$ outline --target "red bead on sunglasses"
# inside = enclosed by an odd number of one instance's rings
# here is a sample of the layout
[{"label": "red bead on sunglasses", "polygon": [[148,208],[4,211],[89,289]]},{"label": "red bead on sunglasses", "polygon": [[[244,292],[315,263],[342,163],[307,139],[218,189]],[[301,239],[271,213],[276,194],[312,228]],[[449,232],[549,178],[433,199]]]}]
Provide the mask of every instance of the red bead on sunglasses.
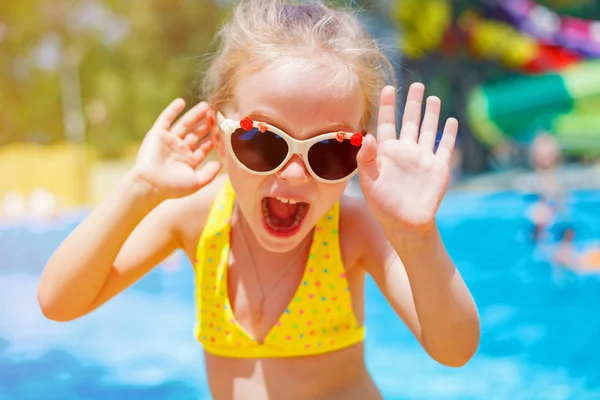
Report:
[{"label": "red bead on sunglasses", "polygon": [[238,121],[226,118],[219,112],[217,116],[218,123],[225,135],[227,145],[233,159],[242,169],[257,175],[266,175],[275,173],[285,166],[294,154],[300,155],[304,161],[308,171],[316,179],[322,182],[331,183],[343,182],[351,178],[357,171],[356,157],[364,139],[362,133],[350,133],[341,131],[322,134],[305,140],[298,140],[276,127],[267,123],[254,121],[249,117],[245,117]]},{"label": "red bead on sunglasses", "polygon": [[363,141],[363,135],[359,133],[354,133],[356,134],[353,134],[350,140],[351,140],[351,144],[354,146],[361,146]]},{"label": "red bead on sunglasses", "polygon": [[244,117],[239,123],[241,128],[245,130],[246,131],[250,131],[253,127],[253,122],[251,118],[249,117]]}]

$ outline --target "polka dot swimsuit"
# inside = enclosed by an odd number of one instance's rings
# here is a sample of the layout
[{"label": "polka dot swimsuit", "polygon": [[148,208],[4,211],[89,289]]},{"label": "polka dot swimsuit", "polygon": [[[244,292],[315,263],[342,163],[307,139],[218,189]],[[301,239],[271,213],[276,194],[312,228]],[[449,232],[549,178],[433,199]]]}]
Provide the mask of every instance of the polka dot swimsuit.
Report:
[{"label": "polka dot swimsuit", "polygon": [[364,340],[364,327],[358,325],[352,307],[351,298],[341,259],[338,236],[339,202],[323,216],[314,229],[313,239],[304,273],[299,285],[289,304],[265,337],[264,342],[260,343],[238,323],[230,305],[227,284],[227,270],[230,246],[230,221],[233,210],[235,196],[231,185],[227,182],[213,205],[197,248],[197,260],[195,265],[197,318],[195,333],[207,352],[217,355],[236,358],[290,357],[320,354],[344,348]]}]

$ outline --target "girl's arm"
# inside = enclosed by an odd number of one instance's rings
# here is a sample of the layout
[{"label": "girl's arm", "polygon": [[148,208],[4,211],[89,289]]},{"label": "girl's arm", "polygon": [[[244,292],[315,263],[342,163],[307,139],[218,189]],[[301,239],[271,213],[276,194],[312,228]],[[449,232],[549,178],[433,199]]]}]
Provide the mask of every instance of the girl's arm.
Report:
[{"label": "girl's arm", "polygon": [[211,162],[196,170],[212,147],[210,139],[202,141],[212,127],[210,111],[206,102],[196,105],[176,122],[172,123],[186,104],[178,98],[165,109],[145,138],[134,166],[121,182],[116,190],[91,213],[67,238],[52,255],[42,275],[38,290],[38,300],[43,312],[48,318],[59,321],[72,320],[88,313],[136,281],[179,246],[176,231],[181,223],[182,205],[187,199],[173,200],[168,199],[188,196],[196,192],[214,179],[220,167],[219,163]]},{"label": "girl's arm", "polygon": [[478,315],[473,299],[443,245],[435,219],[436,214],[447,189],[450,173],[450,163],[458,130],[458,123],[453,117],[446,121],[441,137],[438,141],[441,100],[436,97],[427,97],[424,115],[422,109],[425,88],[421,83],[410,85],[405,105],[399,137],[396,128],[395,88],[387,87],[382,90],[378,119],[377,138],[367,134],[357,158],[360,182],[367,207],[362,207],[364,236],[369,247],[365,248],[364,263],[400,316],[404,318],[429,354],[443,364],[457,366],[465,364],[476,351],[479,341],[479,324]]},{"label": "girl's arm", "polygon": [[379,238],[385,243],[383,254],[387,255],[385,261],[375,254],[365,257],[365,265],[397,313],[401,309],[407,310],[401,313],[410,315],[412,329],[428,354],[442,364],[456,367],[464,365],[475,353],[479,345],[480,329],[478,311],[470,293],[444,246],[437,228],[430,236],[414,238],[386,236]]},{"label": "girl's arm", "polygon": [[387,235],[362,201],[353,200],[351,230],[361,234],[360,244],[362,257],[358,262],[372,277],[392,307],[419,341],[430,356],[442,364],[450,366],[462,366],[473,356],[478,347],[480,330],[477,308],[469,291],[447,252],[437,229],[431,236],[395,237],[391,234]]},{"label": "girl's arm", "polygon": [[115,191],[92,212],[65,240],[52,255],[43,272],[38,290],[38,301],[45,316],[55,321],[67,321],[85,315],[139,279],[177,247],[172,228],[168,223],[175,209],[166,202],[159,206],[160,200],[147,190],[146,185],[128,174]]}]

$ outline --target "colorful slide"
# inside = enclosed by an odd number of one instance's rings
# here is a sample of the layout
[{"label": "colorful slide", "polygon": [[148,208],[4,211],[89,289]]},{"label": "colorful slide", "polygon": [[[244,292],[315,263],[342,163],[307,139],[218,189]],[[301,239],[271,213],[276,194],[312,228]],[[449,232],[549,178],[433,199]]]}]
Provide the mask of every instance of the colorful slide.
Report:
[{"label": "colorful slide", "polygon": [[468,101],[467,112],[470,127],[473,133],[484,145],[492,147],[507,139],[527,143],[539,132],[543,130],[555,135],[562,149],[568,154],[583,154],[600,151],[600,61],[587,61],[568,67],[557,72],[540,75],[526,76],[483,85],[473,90]]}]

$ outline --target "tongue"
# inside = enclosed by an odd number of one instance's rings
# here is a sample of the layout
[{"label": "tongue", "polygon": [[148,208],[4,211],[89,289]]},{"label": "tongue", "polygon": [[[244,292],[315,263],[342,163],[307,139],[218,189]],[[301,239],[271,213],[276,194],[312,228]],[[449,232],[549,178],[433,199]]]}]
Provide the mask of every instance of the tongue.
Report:
[{"label": "tongue", "polygon": [[272,224],[283,227],[290,227],[294,222],[296,216],[298,212],[300,205],[299,203],[293,204],[288,203],[284,203],[274,198],[266,198],[267,203],[267,207]]}]

